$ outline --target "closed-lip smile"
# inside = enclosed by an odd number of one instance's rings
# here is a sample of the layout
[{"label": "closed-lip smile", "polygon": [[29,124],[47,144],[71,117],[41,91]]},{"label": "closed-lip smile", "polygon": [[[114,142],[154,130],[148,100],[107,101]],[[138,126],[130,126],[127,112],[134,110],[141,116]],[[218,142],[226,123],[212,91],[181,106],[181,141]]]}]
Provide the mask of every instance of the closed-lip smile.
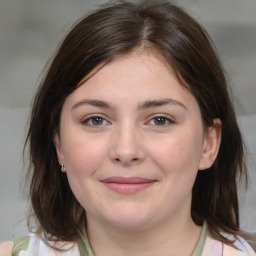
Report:
[{"label": "closed-lip smile", "polygon": [[103,184],[113,191],[123,194],[133,194],[145,189],[155,184],[156,180],[140,177],[128,177],[116,176],[112,176],[114,177],[110,177],[100,180]]}]

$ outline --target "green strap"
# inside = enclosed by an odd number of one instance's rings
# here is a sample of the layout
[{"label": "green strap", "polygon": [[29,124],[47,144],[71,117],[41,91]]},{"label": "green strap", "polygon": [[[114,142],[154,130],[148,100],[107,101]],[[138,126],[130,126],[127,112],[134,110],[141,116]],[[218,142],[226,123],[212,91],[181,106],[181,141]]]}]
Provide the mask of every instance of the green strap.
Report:
[{"label": "green strap", "polygon": [[14,242],[14,247],[12,252],[12,256],[18,256],[20,251],[22,250],[26,250],[28,248],[29,240],[29,236],[24,236],[26,237],[17,237],[12,240],[13,244]]},{"label": "green strap", "polygon": [[192,255],[193,256],[199,256],[201,255],[204,248],[205,243],[207,236],[207,225],[205,221],[204,224],[198,241],[196,247],[193,252]]},{"label": "green strap", "polygon": [[84,232],[80,234],[80,236],[78,240],[78,244],[80,255],[81,256],[94,256],[94,254],[90,245],[87,234],[86,235],[86,231],[84,231]]}]

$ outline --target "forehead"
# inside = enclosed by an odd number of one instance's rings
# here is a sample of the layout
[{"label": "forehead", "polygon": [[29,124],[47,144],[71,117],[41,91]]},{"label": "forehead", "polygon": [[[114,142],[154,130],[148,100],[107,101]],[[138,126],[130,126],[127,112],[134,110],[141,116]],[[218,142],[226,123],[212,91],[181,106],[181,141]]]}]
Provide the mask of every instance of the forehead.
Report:
[{"label": "forehead", "polygon": [[120,56],[111,62],[97,66],[94,70],[79,83],[78,87],[68,98],[78,100],[84,97],[95,97],[106,100],[113,101],[119,99],[123,99],[125,103],[128,100],[145,100],[159,98],[173,97],[179,100],[187,100],[193,96],[184,88],[177,79],[172,69],[161,55],[155,52],[149,51],[139,51],[139,50],[126,55]]},{"label": "forehead", "polygon": [[119,66],[123,66],[124,68],[128,68],[131,63],[127,60],[131,60],[131,62],[135,63],[135,62],[146,65],[151,62],[152,62],[157,66],[163,68],[179,79],[173,69],[171,63],[169,63],[160,51],[149,46],[145,45],[146,46],[141,46],[135,49],[128,53],[119,55],[110,60],[107,60],[93,68],[89,73],[88,75],[87,75],[78,83],[77,88],[96,75],[99,71],[107,66],[110,67]]}]

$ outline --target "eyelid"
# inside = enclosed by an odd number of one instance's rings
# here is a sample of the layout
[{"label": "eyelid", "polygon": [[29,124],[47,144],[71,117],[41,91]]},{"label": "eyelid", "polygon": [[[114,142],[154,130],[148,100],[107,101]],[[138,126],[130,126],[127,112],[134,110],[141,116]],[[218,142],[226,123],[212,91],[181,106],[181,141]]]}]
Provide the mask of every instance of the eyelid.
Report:
[{"label": "eyelid", "polygon": [[170,117],[169,115],[163,114],[156,114],[154,115],[153,115],[149,117],[147,122],[146,123],[146,124],[150,124],[148,123],[152,121],[156,118],[157,118],[161,117],[166,119],[169,123],[170,124],[159,125],[155,125],[155,124],[152,126],[157,126],[161,128],[162,128],[171,124],[175,123],[175,122],[174,118]]},{"label": "eyelid", "polygon": [[[100,114],[90,114],[92,115],[88,115],[81,118],[80,121],[83,125],[90,127],[93,127],[98,128],[102,126],[104,126],[110,124],[111,124],[104,115]],[[107,122],[107,124],[103,124],[95,125],[87,123],[92,119],[95,118],[98,118],[96,117],[101,118],[106,122]]]}]

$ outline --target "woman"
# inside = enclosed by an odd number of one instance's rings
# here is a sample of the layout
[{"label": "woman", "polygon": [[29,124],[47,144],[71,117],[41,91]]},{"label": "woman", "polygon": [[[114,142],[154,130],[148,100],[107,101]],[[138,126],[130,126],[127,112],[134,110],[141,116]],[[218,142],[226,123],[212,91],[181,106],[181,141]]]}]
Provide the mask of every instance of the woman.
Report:
[{"label": "woman", "polygon": [[208,36],[201,26],[179,7],[167,2],[145,1],[139,4],[124,2],[107,5],[91,14],[74,26],[61,45],[35,97],[27,140],[30,151],[30,161],[32,216],[37,223],[32,235],[14,239],[4,253],[16,255],[112,255],[256,255],[242,237],[244,233],[240,230],[237,191],[237,178],[247,174],[244,160],[243,143],[229,95],[229,89],[221,66],[212,47]]}]

